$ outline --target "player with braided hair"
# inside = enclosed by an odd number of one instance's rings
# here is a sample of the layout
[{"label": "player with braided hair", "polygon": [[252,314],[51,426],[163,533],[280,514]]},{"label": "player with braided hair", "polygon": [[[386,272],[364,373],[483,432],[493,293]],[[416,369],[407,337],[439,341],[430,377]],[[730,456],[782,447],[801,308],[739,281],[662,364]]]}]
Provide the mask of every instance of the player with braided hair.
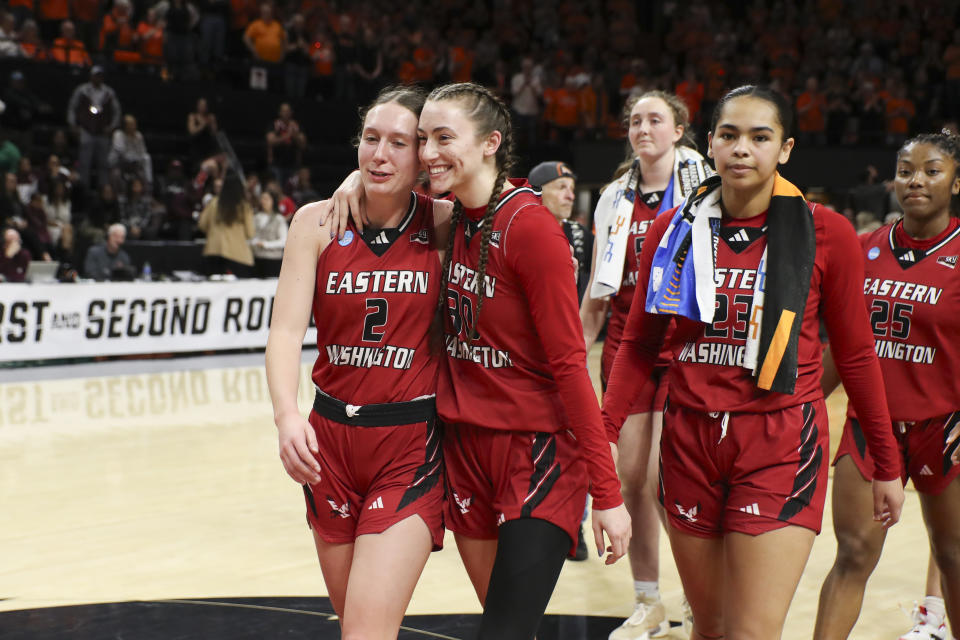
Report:
[{"label": "player with braided hair", "polygon": [[488,90],[472,83],[441,86],[429,95],[420,119],[421,157],[435,192],[452,192],[456,198],[455,218],[442,271],[447,283],[439,305],[444,313],[448,372],[438,382],[438,412],[446,425],[445,446],[449,491],[447,526],[454,531],[462,559],[484,609],[479,638],[533,639],[569,549],[575,545],[588,484],[594,499],[593,526],[598,552],[603,553],[603,532],[610,537],[608,565],[626,553],[630,524],[620,493],[610,449],[605,443],[595,394],[589,381],[568,244],[552,215],[525,181],[508,180],[511,163],[512,132],[508,108]]},{"label": "player with braided hair", "polygon": [[[951,214],[960,192],[960,139],[945,133],[920,135],[907,141],[898,151],[894,187],[905,216],[901,220],[860,237],[866,260],[864,292],[887,394],[886,398],[902,458],[901,476],[904,482],[911,478],[918,493],[935,563],[941,573],[942,600],[936,597],[935,568],[928,580],[928,598],[915,612],[915,627],[902,640],[945,639],[944,613],[955,631],[960,625],[960,471],[957,452],[960,423],[960,346],[960,282],[957,271],[960,252],[960,220]],[[871,520],[870,479],[874,477],[874,461],[863,445],[863,433],[855,409],[849,406],[843,436],[834,462],[833,519],[838,546],[836,560],[822,587],[814,638],[846,638],[857,621],[867,580],[879,559],[887,532]],[[831,392],[838,382],[829,349],[825,357],[824,394]]]}]

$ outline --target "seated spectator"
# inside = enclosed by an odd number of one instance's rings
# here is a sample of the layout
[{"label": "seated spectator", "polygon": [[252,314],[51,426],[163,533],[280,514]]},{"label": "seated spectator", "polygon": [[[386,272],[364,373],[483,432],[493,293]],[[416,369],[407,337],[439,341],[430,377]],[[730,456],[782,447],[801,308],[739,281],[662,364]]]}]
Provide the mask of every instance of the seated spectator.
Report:
[{"label": "seated spectator", "polygon": [[297,206],[294,200],[285,193],[281,185],[280,181],[274,178],[269,178],[265,185],[264,191],[270,193],[273,199],[275,208],[283,215],[285,219],[289,220],[296,211]]},{"label": "seated spectator", "polygon": [[274,64],[280,63],[284,59],[286,44],[286,33],[281,23],[274,18],[272,5],[265,2],[260,5],[260,17],[249,24],[244,32],[243,41],[251,53],[254,60],[261,63]]},{"label": "seated spectator", "polygon": [[146,189],[144,183],[140,178],[134,177],[129,183],[127,192],[121,202],[121,218],[123,222],[130,230],[130,234],[134,239],[147,240],[153,240],[157,238],[162,220],[163,209],[152,196],[150,191]]},{"label": "seated spectator", "polygon": [[30,158],[27,156],[22,156],[19,163],[17,173],[17,191],[21,202],[26,205],[30,202],[31,198],[38,190],[38,180],[37,176],[34,172]]},{"label": "seated spectator", "polygon": [[25,219],[23,215],[23,205],[20,201],[16,188],[17,185],[16,174],[8,172],[3,175],[2,191],[0,191],[0,226],[13,226],[20,229],[26,226]]},{"label": "seated spectator", "polygon": [[14,228],[5,228],[3,235],[3,250],[0,254],[0,282],[25,282],[27,268],[31,260],[31,253],[22,245],[20,233]]},{"label": "seated spectator", "polygon": [[278,117],[274,120],[272,128],[266,135],[267,151],[267,164],[274,170],[279,180],[284,181],[301,163],[302,153],[306,146],[306,138],[300,128],[299,124],[293,117],[292,107],[287,103],[281,103],[279,110]]},{"label": "seated spectator", "polygon": [[107,182],[101,186],[97,195],[90,200],[79,227],[79,233],[85,247],[103,241],[105,232],[110,225],[120,222],[121,216],[119,201],[115,189],[111,183]]},{"label": "seated spectator", "polygon": [[16,57],[20,56],[21,52],[18,42],[15,19],[12,13],[3,11],[0,15],[0,57]]},{"label": "seated spectator", "polygon": [[219,153],[220,149],[219,144],[216,139],[218,128],[216,115],[210,112],[206,98],[201,97],[197,101],[195,110],[187,115],[187,131],[189,138],[189,155],[193,166],[197,166],[205,160]]},{"label": "seated spectator", "polygon": [[45,169],[38,174],[38,190],[42,193],[49,199],[56,183],[60,182],[64,183],[68,195],[70,194],[78,177],[75,171],[71,171],[60,162],[60,158],[55,154],[51,154],[48,158]]},{"label": "seated spectator", "polygon": [[115,177],[119,177],[124,188],[134,176],[143,180],[148,190],[152,188],[153,178],[152,159],[146,148],[142,133],[137,128],[137,122],[133,115],[128,114],[123,117],[123,126],[113,132],[111,149],[108,155],[108,164]]},{"label": "seated spectator", "polygon": [[67,183],[63,180],[55,180],[50,193],[44,197],[43,203],[47,221],[48,230],[55,253],[62,258],[66,258],[73,252],[72,206]]},{"label": "seated spectator", "polygon": [[53,133],[50,146],[50,152],[58,157],[60,164],[71,172],[71,180],[75,183],[79,181],[79,176],[77,158],[74,150],[68,138],[66,129],[58,128]]},{"label": "seated spectator", "polygon": [[195,194],[189,181],[184,172],[183,165],[180,160],[175,159],[170,162],[166,173],[158,182],[157,194],[166,211],[165,219],[162,224],[160,233],[163,238],[181,240],[189,240],[193,238],[194,230],[194,213],[196,202]]},{"label": "seated spectator", "polygon": [[882,223],[889,210],[890,193],[893,189],[893,181],[881,181],[876,166],[868,165],[861,175],[861,183],[848,190],[847,205],[843,211],[844,215],[853,222],[859,231],[876,222]]},{"label": "seated spectator", "polygon": [[35,20],[31,19],[27,19],[22,24],[19,36],[20,56],[37,61],[45,61],[48,57],[49,53],[46,45],[40,38],[37,24]]},{"label": "seated spectator", "polygon": [[18,169],[21,157],[20,151],[16,144],[11,140],[7,131],[0,128],[0,172],[5,173],[15,172]]},{"label": "seated spectator", "polygon": [[255,234],[253,211],[245,197],[243,184],[236,172],[231,170],[226,175],[219,195],[211,200],[202,211],[198,223],[198,228],[206,234],[207,240],[203,251],[204,261],[204,270],[207,275],[224,274],[229,273],[239,277],[250,277],[253,272],[254,258],[249,241]]},{"label": "seated spectator", "polygon": [[164,30],[166,26],[165,22],[159,18],[156,8],[150,7],[145,13],[143,19],[137,24],[136,37],[142,62],[146,64],[155,65],[162,64],[164,47]]},{"label": "seated spectator", "polygon": [[279,277],[284,248],[288,233],[287,221],[278,209],[270,192],[261,193],[259,210],[254,217],[255,234],[250,242],[255,259],[254,270],[256,277],[263,278]]},{"label": "seated spectator", "polygon": [[91,59],[84,43],[76,38],[76,31],[73,21],[66,20],[61,23],[60,30],[60,36],[54,42],[49,51],[51,57],[54,61],[64,64],[80,67],[87,67],[91,65]]},{"label": "seated spectator", "polygon": [[32,255],[41,255],[43,260],[50,260],[55,250],[50,232],[44,204],[44,197],[38,192],[34,192],[23,211],[26,222],[26,227],[23,231]]},{"label": "seated spectator", "polygon": [[132,280],[135,274],[133,265],[129,255],[121,248],[126,238],[126,229],[123,224],[115,223],[108,228],[105,242],[89,247],[84,262],[84,277],[100,281],[120,280],[125,281]]},{"label": "seated spectator", "polygon": [[108,57],[119,64],[135,64],[141,62],[142,58],[139,51],[136,28],[131,22],[132,12],[129,0],[115,0],[112,10],[104,16],[99,36],[99,49]]},{"label": "seated spectator", "polygon": [[297,208],[305,204],[316,201],[320,199],[320,194],[311,186],[311,173],[309,167],[301,167],[288,183],[291,196]]}]

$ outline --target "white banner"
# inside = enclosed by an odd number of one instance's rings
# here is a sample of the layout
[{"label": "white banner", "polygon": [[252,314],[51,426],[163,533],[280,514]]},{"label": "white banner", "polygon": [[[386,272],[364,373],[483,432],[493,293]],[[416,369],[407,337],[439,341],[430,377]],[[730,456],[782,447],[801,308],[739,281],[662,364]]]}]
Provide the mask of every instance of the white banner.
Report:
[{"label": "white banner", "polygon": [[[176,283],[154,282],[59,284],[0,284],[0,358],[2,362],[91,356],[183,352],[266,347],[277,279],[251,279],[226,282]],[[316,344],[316,333],[311,321],[303,344]]]}]

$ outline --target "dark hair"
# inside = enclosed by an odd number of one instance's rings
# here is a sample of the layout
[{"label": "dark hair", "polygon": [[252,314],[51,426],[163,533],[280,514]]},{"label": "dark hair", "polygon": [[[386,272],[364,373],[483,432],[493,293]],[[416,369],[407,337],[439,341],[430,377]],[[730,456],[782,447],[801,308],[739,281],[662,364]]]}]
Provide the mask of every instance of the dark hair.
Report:
[{"label": "dark hair", "polygon": [[[482,231],[476,283],[477,302],[472,329],[468,340],[473,341],[479,336],[478,330],[481,311],[486,295],[485,281],[493,219],[502,184],[506,180],[513,165],[513,134],[509,109],[495,94],[485,87],[472,83],[455,83],[436,88],[427,97],[427,101],[458,100],[462,104],[465,114],[475,124],[477,138],[484,138],[495,131],[501,132],[501,143],[495,154],[496,177],[482,222]],[[463,216],[462,204],[457,200],[455,204],[447,247],[441,274],[440,293],[437,305],[438,312],[446,316],[446,290],[457,227]]]},{"label": "dark hair", "polygon": [[239,221],[246,201],[245,188],[236,171],[229,169],[224,177],[220,192],[217,198],[217,218],[223,225],[231,225]]},{"label": "dark hair", "polygon": [[727,103],[731,100],[742,97],[750,97],[764,100],[772,104],[776,110],[779,123],[783,131],[782,142],[792,137],[793,117],[793,112],[790,104],[782,94],[766,86],[754,85],[745,85],[727,92],[716,105],[711,118],[710,131],[715,133],[720,116]]},{"label": "dark hair", "polygon": [[[946,128],[939,133],[931,133],[919,134],[905,141],[896,154],[898,159],[907,147],[916,144],[931,144],[952,158],[955,164],[954,171],[954,178],[960,177],[960,135],[952,135]],[[960,217],[960,197],[952,196],[950,202],[950,211],[953,216]]]},{"label": "dark hair", "polygon": [[[678,95],[660,90],[649,90],[627,99],[621,117],[623,126],[628,129],[632,110],[639,101],[646,98],[658,98],[665,102],[670,110],[674,119],[674,123],[685,128],[682,137],[676,142],[674,146],[685,146],[697,151],[697,147],[689,117],[689,109],[684,101]],[[635,154],[628,138],[626,142],[625,158],[615,170],[613,176],[614,181],[633,167]]]},{"label": "dark hair", "polygon": [[354,147],[358,146],[364,128],[366,116],[374,107],[385,104],[396,103],[412,112],[418,120],[426,98],[425,93],[417,86],[388,86],[381,90],[372,102],[359,110],[359,128],[353,140]]}]

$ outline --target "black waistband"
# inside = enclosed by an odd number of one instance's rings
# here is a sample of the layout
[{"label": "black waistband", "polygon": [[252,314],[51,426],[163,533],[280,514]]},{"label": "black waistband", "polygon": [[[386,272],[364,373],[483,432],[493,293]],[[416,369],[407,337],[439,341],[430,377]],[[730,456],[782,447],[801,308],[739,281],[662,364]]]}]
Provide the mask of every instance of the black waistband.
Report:
[{"label": "black waistband", "polygon": [[434,418],[436,410],[435,396],[404,402],[360,405],[350,405],[330,396],[317,388],[313,408],[319,415],[342,424],[365,427],[396,426],[430,421]]}]

